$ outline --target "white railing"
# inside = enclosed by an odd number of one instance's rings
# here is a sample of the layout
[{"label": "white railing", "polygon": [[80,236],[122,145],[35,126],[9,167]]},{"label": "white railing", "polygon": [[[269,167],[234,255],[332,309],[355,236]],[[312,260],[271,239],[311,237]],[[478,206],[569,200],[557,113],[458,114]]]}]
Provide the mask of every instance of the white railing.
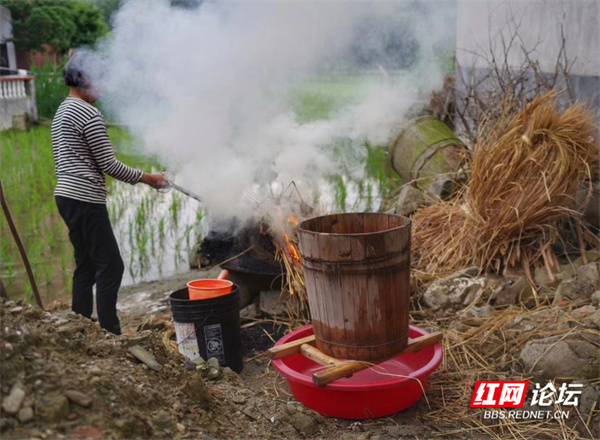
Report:
[{"label": "white railing", "polygon": [[18,99],[27,98],[31,93],[31,87],[29,82],[35,79],[31,76],[11,76],[1,77],[0,75],[0,99]]}]

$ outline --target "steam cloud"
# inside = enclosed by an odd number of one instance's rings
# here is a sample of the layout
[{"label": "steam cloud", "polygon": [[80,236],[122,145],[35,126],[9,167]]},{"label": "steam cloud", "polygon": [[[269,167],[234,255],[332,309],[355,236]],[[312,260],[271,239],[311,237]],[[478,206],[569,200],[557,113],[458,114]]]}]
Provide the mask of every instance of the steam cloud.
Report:
[{"label": "steam cloud", "polygon": [[[348,169],[361,153],[360,144],[367,139],[373,144],[384,145],[396,134],[409,108],[422,96],[442,86],[444,69],[436,52],[441,44],[453,40],[452,2],[205,2],[196,9],[173,8],[167,1],[129,0],[113,18],[114,32],[96,49],[105,66],[92,74],[104,92],[103,104],[114,120],[127,125],[140,140],[146,152],[158,155],[167,166],[178,171],[178,183],[200,194],[212,218],[241,217],[252,215],[252,205],[247,203],[247,193],[259,194],[275,182],[284,186],[293,181],[305,188],[315,187],[324,177],[339,172],[341,160]],[[357,81],[355,98],[326,119],[306,122],[294,113],[292,102],[299,83],[326,75],[345,73],[363,74],[365,56],[378,59],[368,74],[380,76],[374,81]],[[386,53],[401,26],[410,27],[410,36],[418,45],[416,60],[401,78],[385,74],[409,62]],[[354,150],[352,154],[333,156],[330,146],[341,139],[351,139],[343,144]]]}]

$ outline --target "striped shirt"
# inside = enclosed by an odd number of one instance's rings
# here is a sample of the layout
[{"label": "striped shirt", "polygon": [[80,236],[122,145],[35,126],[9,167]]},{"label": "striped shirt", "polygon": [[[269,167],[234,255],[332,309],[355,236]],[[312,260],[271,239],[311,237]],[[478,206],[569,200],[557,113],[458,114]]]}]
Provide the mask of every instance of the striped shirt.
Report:
[{"label": "striped shirt", "polygon": [[105,204],[107,195],[105,174],[125,182],[132,184],[139,182],[143,173],[120,162],[116,158],[109,139],[102,114],[95,107],[80,99],[68,96],[59,107],[54,118],[51,131],[57,183],[54,194],[81,201],[101,204]]}]

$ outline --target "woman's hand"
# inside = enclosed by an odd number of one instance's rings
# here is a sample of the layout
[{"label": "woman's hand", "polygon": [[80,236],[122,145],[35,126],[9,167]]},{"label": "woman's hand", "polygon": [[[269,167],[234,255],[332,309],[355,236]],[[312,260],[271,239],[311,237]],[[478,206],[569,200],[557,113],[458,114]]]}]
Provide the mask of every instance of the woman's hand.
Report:
[{"label": "woman's hand", "polygon": [[144,183],[156,189],[162,189],[168,187],[168,182],[166,177],[164,173],[157,173],[153,174],[147,173],[143,173],[142,177],[140,180],[140,182]]}]

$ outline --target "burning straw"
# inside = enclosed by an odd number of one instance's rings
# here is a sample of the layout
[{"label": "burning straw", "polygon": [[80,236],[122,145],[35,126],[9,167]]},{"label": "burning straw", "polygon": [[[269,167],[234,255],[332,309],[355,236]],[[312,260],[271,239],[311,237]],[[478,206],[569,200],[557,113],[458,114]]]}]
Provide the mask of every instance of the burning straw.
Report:
[{"label": "burning straw", "polygon": [[[471,180],[458,198],[422,209],[414,215],[413,256],[416,269],[426,278],[444,275],[466,267],[477,266],[483,269],[522,266],[530,278],[530,265],[545,266],[550,276],[558,270],[558,261],[550,246],[560,239],[559,222],[571,220],[579,225],[581,214],[574,208],[578,185],[586,179],[591,179],[598,160],[599,146],[595,140],[596,132],[592,114],[580,104],[571,105],[563,112],[559,111],[556,94],[550,93],[537,98],[519,113],[502,117],[493,124],[476,146],[471,162]],[[579,245],[594,241],[580,231]]]},{"label": "burning straw", "polygon": [[295,236],[296,227],[299,221],[290,215],[287,222],[293,226],[294,236],[290,237],[285,231],[282,231],[284,239],[282,244],[276,239],[273,240],[276,250],[275,259],[280,262],[285,270],[285,279],[283,288],[284,292],[289,292],[290,297],[287,303],[287,311],[291,321],[297,325],[301,323],[306,325],[310,320],[310,314],[308,305],[308,301],[301,258],[298,248],[298,242]]}]

